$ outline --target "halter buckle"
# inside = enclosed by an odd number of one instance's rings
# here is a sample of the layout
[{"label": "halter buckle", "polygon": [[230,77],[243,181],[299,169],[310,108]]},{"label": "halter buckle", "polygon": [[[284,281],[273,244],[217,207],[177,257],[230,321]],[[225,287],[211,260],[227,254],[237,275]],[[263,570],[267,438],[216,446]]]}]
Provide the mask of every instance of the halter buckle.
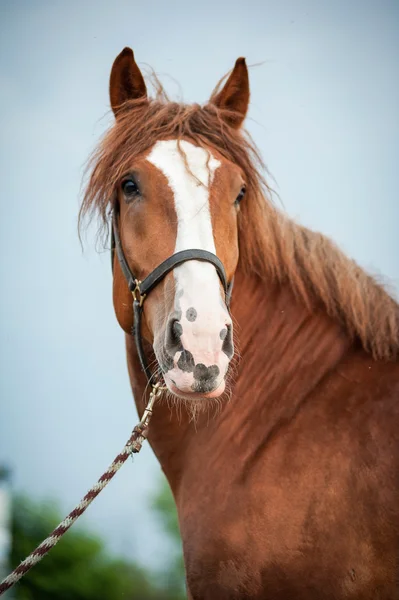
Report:
[{"label": "halter buckle", "polygon": [[135,279],[135,287],[132,291],[132,294],[134,301],[138,302],[138,303],[141,308],[143,304],[146,297],[146,294],[142,294],[141,291],[140,286],[142,282],[139,280]]}]

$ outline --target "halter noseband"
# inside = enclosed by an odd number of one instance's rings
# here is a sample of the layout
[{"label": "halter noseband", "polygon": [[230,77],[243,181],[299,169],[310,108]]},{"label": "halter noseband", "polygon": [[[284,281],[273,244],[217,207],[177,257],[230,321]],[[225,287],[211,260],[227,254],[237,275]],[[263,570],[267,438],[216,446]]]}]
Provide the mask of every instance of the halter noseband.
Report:
[{"label": "halter noseband", "polygon": [[229,306],[232,292],[233,280],[228,284],[224,267],[219,258],[213,253],[200,249],[189,249],[178,252],[169,257],[159,265],[142,281],[135,277],[130,268],[124,254],[120,237],[117,212],[114,210],[112,216],[111,245],[111,251],[112,269],[113,271],[115,249],[120,266],[133,298],[133,313],[134,319],[133,330],[133,334],[141,366],[151,386],[155,383],[153,374],[149,366],[143,347],[141,331],[141,319],[143,311],[143,304],[147,296],[165,277],[169,273],[176,267],[190,260],[197,260],[210,263],[215,267],[225,292],[226,305]]}]

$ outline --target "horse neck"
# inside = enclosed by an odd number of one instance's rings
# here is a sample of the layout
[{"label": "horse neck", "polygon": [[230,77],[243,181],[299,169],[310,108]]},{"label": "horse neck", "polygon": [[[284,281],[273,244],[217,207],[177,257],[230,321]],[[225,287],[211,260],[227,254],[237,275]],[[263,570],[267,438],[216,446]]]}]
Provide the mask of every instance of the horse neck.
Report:
[{"label": "horse neck", "polygon": [[322,309],[310,311],[293,293],[288,284],[283,285],[266,282],[239,272],[235,284],[235,301],[232,308],[238,339],[239,352],[241,356],[236,383],[234,387],[234,400],[231,409],[239,414],[237,435],[244,440],[249,434],[253,439],[257,435],[266,439],[275,429],[278,424],[293,417],[301,404],[346,355],[352,344],[347,335],[338,324],[328,317]]},{"label": "horse neck", "polygon": [[[232,386],[232,398],[223,404],[222,411],[214,410],[214,414],[203,413],[193,422],[184,406],[163,401],[159,402],[152,417],[149,440],[173,488],[177,486],[178,482],[195,445],[207,443],[214,434],[219,439],[234,439],[236,444],[245,444],[245,439],[269,436],[278,423],[293,416],[302,402],[343,357],[351,344],[339,326],[320,310],[311,313],[293,294],[288,285],[278,285],[265,282],[253,276],[246,275],[239,271],[236,276],[232,304],[232,312],[240,357]],[[144,408],[143,396],[146,386],[146,380],[140,369],[136,350],[131,336],[126,337],[129,372],[136,404],[140,415]]]}]

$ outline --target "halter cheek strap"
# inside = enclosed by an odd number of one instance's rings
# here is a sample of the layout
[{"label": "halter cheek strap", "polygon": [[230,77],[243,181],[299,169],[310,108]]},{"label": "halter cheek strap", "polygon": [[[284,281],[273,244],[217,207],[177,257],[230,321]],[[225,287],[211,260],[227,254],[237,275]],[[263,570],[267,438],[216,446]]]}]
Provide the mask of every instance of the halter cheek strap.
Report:
[{"label": "halter cheek strap", "polygon": [[210,263],[215,267],[225,292],[226,304],[229,307],[233,285],[233,281],[228,284],[223,264],[215,254],[201,249],[189,249],[178,252],[169,257],[159,265],[142,281],[135,277],[130,268],[124,254],[120,237],[117,219],[117,215],[114,211],[112,218],[111,249],[112,269],[113,269],[115,250],[117,255],[120,266],[133,297],[133,313],[134,319],[133,334],[141,366],[146,375],[149,382],[154,383],[154,378],[148,363],[143,347],[141,332],[141,320],[143,309],[143,304],[148,294],[176,267],[190,260],[196,260]]}]

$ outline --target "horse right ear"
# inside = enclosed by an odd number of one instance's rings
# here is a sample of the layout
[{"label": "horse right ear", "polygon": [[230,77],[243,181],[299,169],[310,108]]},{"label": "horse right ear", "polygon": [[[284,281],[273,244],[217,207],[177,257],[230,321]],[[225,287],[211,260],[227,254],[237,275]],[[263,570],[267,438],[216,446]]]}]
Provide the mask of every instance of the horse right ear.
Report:
[{"label": "horse right ear", "polygon": [[110,77],[110,100],[112,109],[116,117],[125,102],[140,98],[147,99],[147,91],[143,76],[135,61],[132,49],[125,47],[122,51],[116,58],[113,64]]}]

